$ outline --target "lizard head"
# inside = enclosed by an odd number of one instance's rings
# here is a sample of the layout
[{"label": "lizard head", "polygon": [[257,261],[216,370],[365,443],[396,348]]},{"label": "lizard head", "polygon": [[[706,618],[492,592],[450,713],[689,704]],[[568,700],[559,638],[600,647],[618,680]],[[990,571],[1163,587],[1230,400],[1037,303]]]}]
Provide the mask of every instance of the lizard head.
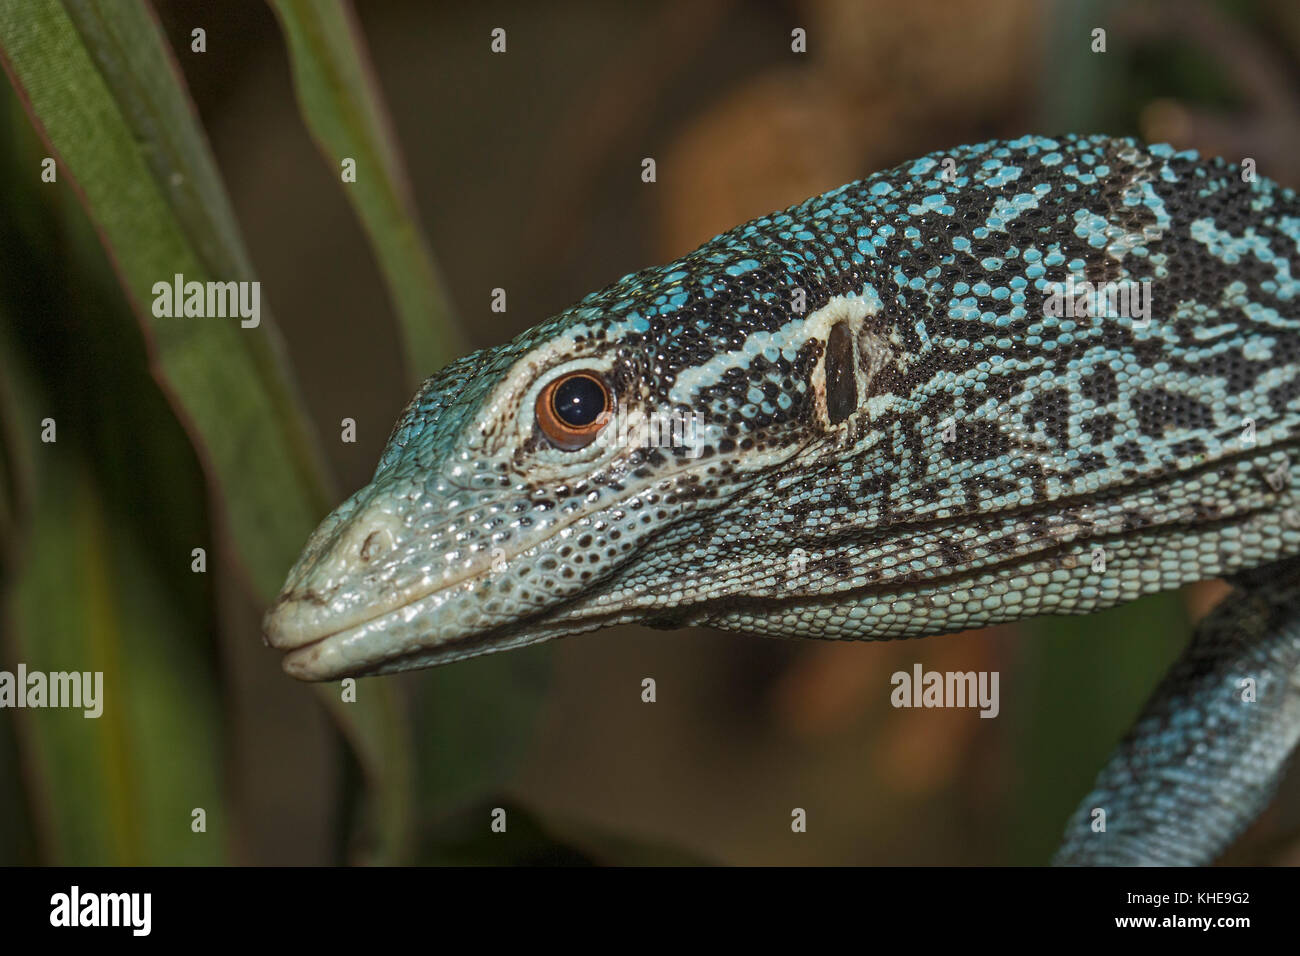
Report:
[{"label": "lizard head", "polygon": [[[1105,137],[1025,138],[936,153],[735,228],[675,262],[628,276],[506,344],[465,357],[426,382],[399,420],[371,483],[347,500],[315,531],[266,620],[266,633],[295,677],[323,679],[417,668],[620,623],[702,624],[779,636],[909,637],[1052,611],[1093,608],[1137,593],[1092,580],[1097,549],[1143,570],[1137,588],[1168,588],[1225,567],[1187,543],[1196,560],[1165,561],[1155,525],[1195,526],[1276,507],[1276,490],[1259,487],[1236,439],[1239,423],[1267,411],[1273,423],[1250,447],[1265,455],[1288,434],[1293,391],[1272,376],[1296,364],[1294,336],[1278,335],[1278,316],[1289,314],[1288,253],[1295,248],[1295,193],[1246,182],[1224,163]],[[1126,287],[1134,311],[1076,305],[1076,284]],[[1151,315],[1150,287],[1172,290],[1163,314]],[[1240,470],[1240,495],[1212,490],[1234,472]],[[1261,301],[1239,303],[1248,279]]]},{"label": "lizard head", "polygon": [[469,354],[426,381],[397,422],[371,482],[340,505],[312,535],[264,623],[268,643],[288,653],[283,666],[292,676],[316,680],[419,668],[636,619],[674,626],[690,611],[683,558],[691,539],[708,533],[708,515],[755,475],[787,460],[801,444],[813,404],[820,338],[782,302],[788,292],[774,288],[781,264],[750,259],[740,266],[684,267],[681,262],[631,275],[502,346]]}]

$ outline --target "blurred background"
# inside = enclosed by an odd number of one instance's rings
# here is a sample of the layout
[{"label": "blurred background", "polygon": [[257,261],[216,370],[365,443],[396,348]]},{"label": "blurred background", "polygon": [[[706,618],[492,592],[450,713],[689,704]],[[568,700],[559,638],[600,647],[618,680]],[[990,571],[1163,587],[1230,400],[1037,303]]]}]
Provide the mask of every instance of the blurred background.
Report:
[{"label": "blurred background", "polygon": [[[260,638],[259,616],[315,519],[367,480],[421,368],[406,345],[391,283],[331,159],[314,142],[296,94],[283,20],[270,5],[155,1],[156,18],[190,94],[268,311],[255,368],[282,368],[323,454],[319,495],[294,502],[305,516],[270,549],[250,542],[251,503],[301,497],[254,468],[222,471],[223,461],[263,460],[262,432],[233,426],[220,435],[221,409],[193,410],[227,386],[216,347],[142,326],[114,271],[130,260],[106,229],[86,215],[72,162],[54,184],[40,180],[44,144],[10,83],[0,89],[0,668],[103,670],[106,713],[96,721],[68,711],[0,709],[0,863],[386,863],[1043,864],[1107,754],[1223,585],[1211,583],[1086,618],[1050,619],[923,641],[847,644],[779,641],[699,630],[615,629],[421,673],[360,681],[356,706],[286,677]],[[449,308],[437,321],[441,359],[503,341],[628,272],[677,257],[731,226],[934,149],[1029,132],[1111,132],[1257,162],[1260,175],[1300,186],[1300,6],[1289,0],[1118,2],[1007,0],[825,0],[821,2],[445,3],[359,2],[355,24],[388,115],[374,113],[394,145]],[[892,709],[890,674],[912,668],[1001,672],[1001,712]],[[1272,807],[1230,853],[1227,862],[1300,864],[1300,777],[1293,771]],[[12,78],[22,73],[14,7],[0,8]],[[492,807],[508,809],[507,833],[488,832]],[[42,117],[56,146],[60,130],[80,118]],[[508,312],[491,311],[493,288],[508,290]],[[807,810],[807,833],[791,833],[794,807]],[[657,703],[641,702],[643,678],[657,680]],[[45,418],[57,421],[57,443],[39,441]],[[644,157],[656,159],[657,182],[641,182]],[[794,29],[806,30],[807,53],[791,52]],[[344,418],[356,420],[356,442],[340,440]],[[489,49],[496,27],[506,30],[506,52]],[[206,50],[192,50],[194,28],[206,30]],[[193,548],[205,549],[206,569],[193,571]]]}]

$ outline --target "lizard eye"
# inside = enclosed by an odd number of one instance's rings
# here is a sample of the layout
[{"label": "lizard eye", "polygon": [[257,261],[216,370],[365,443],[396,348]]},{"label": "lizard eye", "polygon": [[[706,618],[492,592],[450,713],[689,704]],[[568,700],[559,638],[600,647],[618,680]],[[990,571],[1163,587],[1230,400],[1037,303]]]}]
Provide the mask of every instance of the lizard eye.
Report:
[{"label": "lizard eye", "polygon": [[597,373],[586,371],[575,371],[558,377],[543,388],[537,399],[536,418],[539,428],[556,447],[568,451],[577,450],[589,444],[603,428],[610,418],[613,404],[609,388]]}]

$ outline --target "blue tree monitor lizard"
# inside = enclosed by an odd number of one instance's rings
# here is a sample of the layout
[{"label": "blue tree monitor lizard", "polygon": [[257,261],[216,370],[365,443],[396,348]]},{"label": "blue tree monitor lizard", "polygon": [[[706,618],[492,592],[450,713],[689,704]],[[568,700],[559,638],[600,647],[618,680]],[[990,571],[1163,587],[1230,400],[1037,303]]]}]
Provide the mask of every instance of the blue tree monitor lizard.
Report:
[{"label": "blue tree monitor lizard", "polygon": [[733,228],[676,261],[629,275],[504,344],[470,353],[427,380],[398,420],[371,482],[340,505],[313,533],[264,625],[289,675],[315,681],[427,667],[614,625],[707,626],[768,636],[868,640],[926,636],[1046,614],[1084,614],[1209,577],[1226,577],[1236,588],[1202,623],[1070,820],[1056,862],[1197,864],[1212,861],[1269,801],[1300,731],[1300,498],[1288,469],[1300,422],[1300,206],[1295,193],[1225,160],[1105,136],[1070,136],[987,142],[932,154]]}]

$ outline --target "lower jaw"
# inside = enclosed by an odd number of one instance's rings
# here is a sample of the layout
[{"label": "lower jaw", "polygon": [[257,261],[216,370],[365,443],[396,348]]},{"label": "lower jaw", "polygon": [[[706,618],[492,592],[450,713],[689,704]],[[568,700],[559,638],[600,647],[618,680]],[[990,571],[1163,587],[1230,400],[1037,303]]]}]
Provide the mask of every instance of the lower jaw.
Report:
[{"label": "lower jaw", "polygon": [[401,651],[385,657],[351,658],[342,655],[330,643],[332,637],[289,651],[282,660],[282,668],[287,674],[300,680],[317,682],[337,680],[348,677],[372,676],[425,667],[490,652],[497,648],[476,646],[484,642],[477,636],[447,642],[435,648]]},{"label": "lower jaw", "polygon": [[[375,676],[431,667],[591,631],[622,623],[633,623],[643,618],[641,614],[615,611],[586,618],[564,616],[562,611],[551,609],[529,618],[459,637],[444,639],[429,645],[414,645],[385,652],[361,647],[365,638],[378,636],[364,633],[375,621],[288,651],[282,661],[282,669],[291,676],[304,681],[328,681],[351,677]],[[347,653],[350,644],[355,645],[357,653]],[[385,615],[376,621],[388,619],[391,615]]]},{"label": "lower jaw", "polygon": [[[443,640],[429,646],[384,647],[384,640],[373,640],[378,635],[365,633],[366,624],[343,632],[327,636],[287,652],[282,660],[282,668],[289,675],[303,681],[328,681],[351,677],[370,676],[407,670],[491,652],[492,631]],[[426,658],[428,663],[415,663]]]}]

